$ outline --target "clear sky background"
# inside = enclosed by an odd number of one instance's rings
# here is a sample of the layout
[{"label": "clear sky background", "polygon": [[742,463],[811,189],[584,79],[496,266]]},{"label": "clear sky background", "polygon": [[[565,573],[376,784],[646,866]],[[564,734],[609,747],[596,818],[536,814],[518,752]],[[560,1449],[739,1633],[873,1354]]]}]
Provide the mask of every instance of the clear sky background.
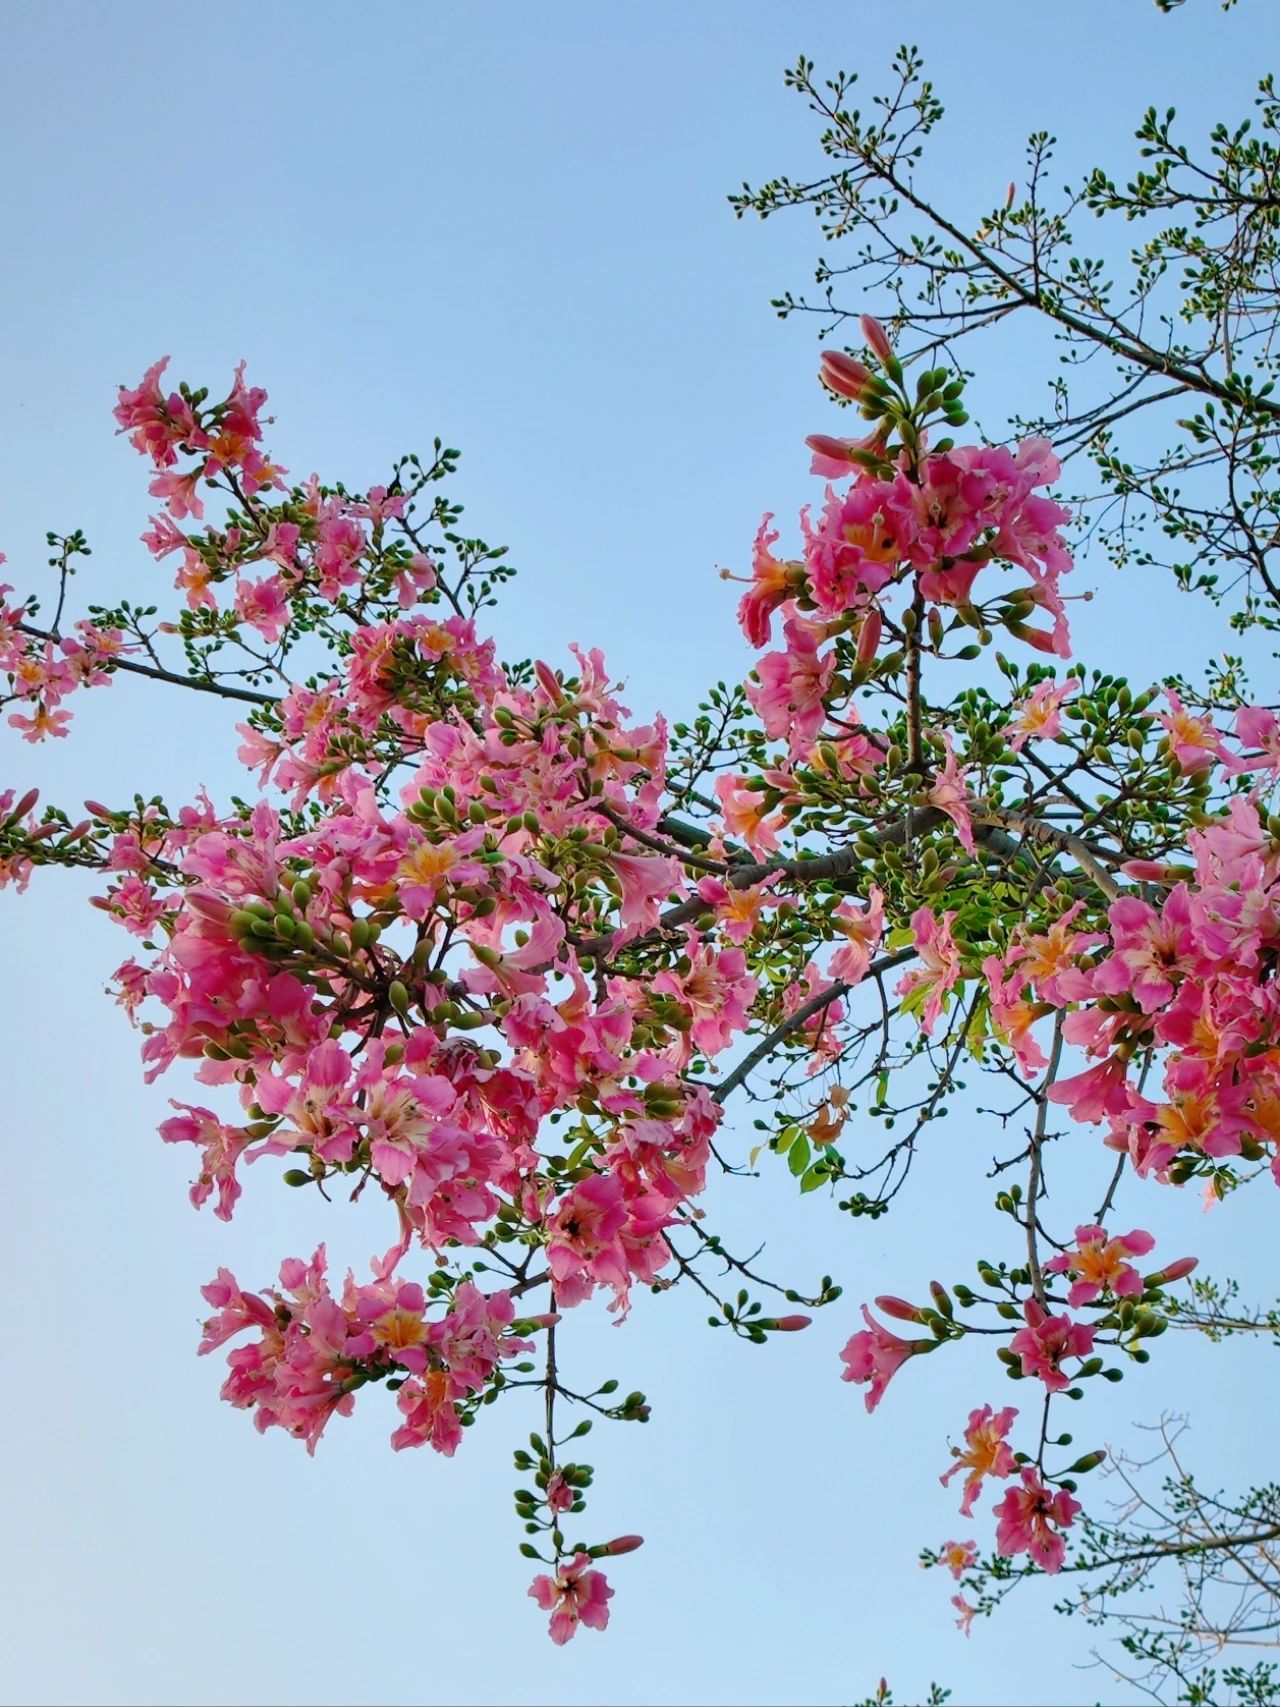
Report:
[{"label": "clear sky background", "polygon": [[[80,596],[171,596],[137,539],[150,507],[144,466],[111,431],[115,387],[169,351],[174,374],[219,390],[241,356],[272,396],[270,446],[289,468],[367,486],[437,433],[460,447],[468,526],[509,547],[522,572],[493,625],[504,653],[563,661],[568,640],[603,646],[637,713],[689,710],[704,683],[749,667],[718,565],[743,566],[762,509],[788,516],[815,493],[801,439],[835,419],[815,383],[814,325],[776,321],[767,299],[808,281],[819,243],[807,218],[737,224],[724,198],[745,179],[819,172],[815,126],[781,78],[800,51],[882,87],[898,40],[918,41],[950,112],[929,176],[939,196],[976,217],[1000,199],[1033,128],[1059,134],[1061,175],[1131,159],[1130,133],[1145,103],[1176,104],[1195,130],[1243,112],[1278,43],[1270,0],[1246,0],[1225,18],[1206,0],[1164,20],[1147,0],[818,5],[749,3],[254,5],[162,9],[49,1],[0,8],[0,119],[7,263],[0,275],[0,546],[23,593],[42,573],[45,529],[86,528],[94,548]],[[962,1703],[1132,1699],[1089,1660],[1090,1631],[1052,1616],[1050,1587],[963,1640],[951,1626],[949,1577],[916,1569],[917,1548],[967,1531],[936,1477],[971,1405],[1011,1396],[993,1368],[966,1348],[907,1370],[871,1419],[835,1361],[861,1297],[959,1278],[994,1226],[976,1158],[998,1148],[989,1118],[958,1117],[933,1136],[906,1203],[876,1226],[845,1221],[818,1195],[799,1201],[783,1170],[715,1192],[715,1212],[742,1242],[769,1235],[765,1266],[805,1286],[830,1269],[847,1295],[808,1332],[757,1350],[708,1331],[695,1298],[642,1299],[624,1330],[585,1306],[568,1336],[568,1377],[643,1387],[655,1408],[648,1428],[597,1430],[591,1534],[643,1531],[647,1547],[613,1566],[613,1625],[556,1651],[525,1589],[509,1455],[535,1420],[512,1403],[488,1411],[452,1462],[386,1447],[394,1416],[380,1394],[331,1427],[315,1459],[218,1402],[219,1360],[195,1360],[201,1284],[224,1262],[252,1287],[325,1236],[338,1274],[389,1242],[383,1219],[276,1188],[263,1164],[229,1228],[186,1205],[191,1160],[153,1133],[182,1080],[142,1087],[134,1037],[100,990],[127,944],[85,901],[92,887],[53,873],[0,903],[7,1182],[0,1264],[9,1333],[0,1458],[8,1539],[0,1569],[0,1692],[12,1702],[837,1703],[859,1698],[885,1673],[905,1701],[938,1677]],[[72,740],[34,750],[3,729],[2,780],[64,800],[237,786],[229,710],[119,682],[78,704]],[[1275,1408],[1265,1354],[1169,1339],[1147,1378],[1126,1381],[1079,1419],[1081,1444],[1115,1439],[1169,1407],[1191,1410],[1204,1479],[1270,1469],[1260,1418]],[[1225,634],[1207,608],[1087,562],[1079,578],[1102,595],[1076,625],[1085,657],[1144,675],[1195,665]],[[1129,1187],[1118,1221],[1155,1226],[1167,1255],[1198,1248],[1266,1296],[1275,1200],[1263,1190],[1205,1220],[1197,1198]],[[982,396],[1029,405],[1032,368],[985,372]]]}]

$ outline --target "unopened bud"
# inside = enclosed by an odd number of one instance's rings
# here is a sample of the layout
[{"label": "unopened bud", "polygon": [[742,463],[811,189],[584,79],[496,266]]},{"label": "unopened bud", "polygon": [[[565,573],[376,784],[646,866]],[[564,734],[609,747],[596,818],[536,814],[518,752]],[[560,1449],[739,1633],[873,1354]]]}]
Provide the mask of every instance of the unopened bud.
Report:
[{"label": "unopened bud", "polygon": [[37,804],[39,797],[39,789],[33,787],[26,792],[16,803],[5,819],[6,823],[16,822],[28,814]]},{"label": "unopened bud", "polygon": [[865,388],[873,376],[867,367],[841,351],[825,350],[821,356],[819,374],[822,381],[834,394],[856,401],[860,399]]},{"label": "unopened bud", "polygon": [[840,438],[825,434],[813,434],[807,436],[805,440],[806,447],[819,456],[837,462],[852,462],[851,452],[858,447],[858,441]]},{"label": "unopened bud", "polygon": [[863,315],[860,319],[860,326],[867,345],[881,361],[887,363],[893,359],[893,351],[884,327],[878,320],[869,315]]},{"label": "unopened bud", "polygon": [[777,1319],[775,1331],[788,1332],[794,1332],[803,1330],[811,1324],[812,1318],[802,1314],[787,1315]]},{"label": "unopened bud", "polygon": [[921,1323],[925,1318],[921,1309],[894,1295],[882,1295],[875,1298],[875,1305],[886,1315],[905,1322]]},{"label": "unopened bud", "polygon": [[618,1537],[603,1545],[600,1556],[617,1557],[634,1551],[643,1545],[643,1537],[635,1534],[631,1534]]},{"label": "unopened bud", "polygon": [[877,606],[869,609],[859,629],[856,650],[856,661],[859,666],[865,666],[873,660],[877,652],[882,634],[883,624],[882,614]]},{"label": "unopened bud", "polygon": [[1100,1449],[1084,1455],[1075,1461],[1068,1469],[1067,1474],[1072,1475],[1087,1473],[1095,1469],[1107,1459],[1107,1451]]},{"label": "unopened bud", "polygon": [[562,685],[548,664],[539,660],[534,667],[535,675],[539,683],[547,694],[554,702],[559,703],[563,697],[563,690]]},{"label": "unopened bud", "polygon": [[1184,1278],[1198,1267],[1199,1259],[1195,1257],[1184,1257],[1170,1263],[1156,1273],[1146,1277],[1146,1287],[1160,1287]]}]

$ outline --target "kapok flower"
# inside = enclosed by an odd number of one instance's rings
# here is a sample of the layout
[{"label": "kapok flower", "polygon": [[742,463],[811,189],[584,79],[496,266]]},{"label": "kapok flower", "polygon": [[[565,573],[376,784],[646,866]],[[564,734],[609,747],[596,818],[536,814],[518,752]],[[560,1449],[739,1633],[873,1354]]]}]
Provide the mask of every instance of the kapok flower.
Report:
[{"label": "kapok flower", "polygon": [[1072,677],[1060,684],[1048,679],[1040,682],[1021,706],[1016,717],[1009,725],[1010,745],[1015,752],[1020,752],[1028,739],[1049,739],[1061,734],[1061,708],[1065,700],[1079,689],[1079,680]]},{"label": "kapok flower", "polygon": [[1094,1330],[1085,1324],[1074,1322],[1066,1315],[1050,1316],[1034,1298],[1024,1303],[1024,1315],[1028,1326],[1011,1337],[1010,1350],[1021,1359],[1023,1375],[1041,1378],[1049,1392],[1062,1391],[1070,1385],[1070,1379],[1060,1367],[1064,1357],[1087,1357],[1093,1349]]},{"label": "kapok flower", "polygon": [[1064,1487],[1052,1495],[1033,1468],[1025,1465],[1021,1471],[1021,1486],[1010,1488],[996,1509],[998,1524],[996,1545],[999,1552],[1009,1558],[1024,1551],[1048,1573],[1055,1573],[1061,1568],[1065,1555],[1065,1540],[1054,1530],[1069,1528],[1081,1507]]},{"label": "kapok flower", "polygon": [[738,622],[750,644],[760,649],[771,639],[771,614],[796,593],[805,580],[802,564],[775,559],[770,549],[780,537],[777,531],[769,528],[774,516],[768,512],[762,520],[754,542],[751,587],[739,603]]},{"label": "kapok flower", "polygon": [[826,716],[825,697],[836,669],[835,652],[818,653],[822,628],[793,615],[784,622],[785,651],[766,653],[755,666],[759,684],[748,685],[747,694],[771,739],[787,739],[793,759],[807,751],[818,735]]},{"label": "kapok flower", "polygon": [[940,919],[927,908],[921,907],[912,915],[911,924],[916,949],[923,963],[921,967],[906,974],[896,987],[896,993],[906,998],[911,1009],[923,1009],[921,1027],[928,1036],[943,1011],[946,996],[959,979],[961,967],[958,950],[951,935],[951,924],[955,917],[954,911],[946,911]]},{"label": "kapok flower", "polygon": [[1208,768],[1225,757],[1221,735],[1208,717],[1199,717],[1185,709],[1176,690],[1165,688],[1164,694],[1169,707],[1168,713],[1159,713],[1159,720],[1166,730],[1173,758],[1184,774],[1191,774]]},{"label": "kapok flower", "polygon": [[960,1469],[967,1470],[960,1513],[968,1517],[986,1476],[1004,1478],[1016,1473],[1017,1462],[1006,1440],[1018,1409],[1008,1406],[996,1413],[989,1404],[971,1411],[964,1435],[967,1451],[952,1447],[955,1463],[939,1479],[945,1486]]},{"label": "kapok flower", "polygon": [[972,825],[970,798],[965,783],[967,770],[959,768],[949,735],[944,737],[946,759],[944,767],[938,774],[928,796],[930,804],[950,818],[955,825],[961,844],[971,857],[976,857],[976,848]]},{"label": "kapok flower", "polygon": [[609,1620],[608,1600],[614,1595],[603,1573],[591,1568],[590,1554],[579,1552],[566,1562],[560,1562],[554,1577],[542,1575],[535,1578],[528,1592],[542,1609],[551,1613],[550,1634],[554,1644],[563,1645],[575,1636],[580,1623],[598,1630],[604,1630]]},{"label": "kapok flower", "polygon": [[1138,1230],[1110,1238],[1102,1226],[1090,1225],[1076,1228],[1076,1249],[1056,1256],[1044,1264],[1045,1272],[1072,1273],[1075,1278],[1068,1294],[1068,1305],[1073,1308],[1092,1303],[1105,1290],[1117,1298],[1140,1296],[1143,1289],[1142,1277],[1126,1258],[1148,1254],[1154,1247],[1155,1240],[1149,1232]]},{"label": "kapok flower", "polygon": [[905,1361],[915,1355],[931,1351],[938,1342],[931,1340],[904,1340],[891,1333],[871,1315],[864,1304],[861,1311],[868,1328],[854,1334],[839,1355],[847,1367],[841,1379],[858,1384],[869,1383],[865,1399],[866,1408],[869,1413],[876,1408],[893,1376]]},{"label": "kapok flower", "polygon": [[715,789],[727,833],[742,840],[753,853],[759,854],[777,851],[777,832],[786,826],[781,814],[771,818],[765,816],[766,795],[749,789],[743,777],[736,774],[724,774],[716,779]]},{"label": "kapok flower", "polygon": [[850,901],[842,902],[832,914],[831,922],[846,940],[832,955],[828,970],[831,977],[852,986],[858,983],[865,977],[882,936],[884,916],[884,894],[878,886],[874,885],[869,890],[867,908],[858,908]]},{"label": "kapok flower", "polygon": [[965,1571],[971,1569],[976,1565],[978,1554],[976,1545],[973,1541],[965,1542],[949,1540],[942,1543],[937,1563],[946,1566],[957,1581],[962,1577]]}]

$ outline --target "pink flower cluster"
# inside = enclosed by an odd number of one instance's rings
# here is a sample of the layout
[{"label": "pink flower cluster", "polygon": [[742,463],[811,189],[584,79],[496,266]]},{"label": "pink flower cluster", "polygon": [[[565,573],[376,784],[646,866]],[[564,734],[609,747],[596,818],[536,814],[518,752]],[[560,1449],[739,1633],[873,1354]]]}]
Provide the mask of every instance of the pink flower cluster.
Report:
[{"label": "pink flower cluster", "polygon": [[391,1377],[398,1385],[398,1405],[406,1420],[391,1438],[396,1450],[426,1444],[451,1457],[462,1437],[462,1404],[486,1387],[499,1363],[533,1348],[509,1333],[516,1312],[507,1292],[483,1295],[469,1281],[458,1285],[446,1314],[429,1321],[423,1288],[394,1279],[398,1250],[374,1266],[374,1281],[360,1287],[349,1273],[340,1299],[332,1296],[327,1279],[325,1249],[319,1247],[309,1263],[291,1258],[281,1265],[279,1289],[247,1294],[226,1268],[202,1292],[216,1312],[206,1323],[199,1349],[205,1355],[246,1332],[259,1336],[228,1353],[229,1373],[221,1395],[233,1405],[252,1410],[260,1432],[277,1425],[305,1442],[312,1453],[332,1415],[350,1415],[359,1386]]},{"label": "pink flower cluster", "polygon": [[0,670],[8,679],[8,692],[0,695],[0,703],[19,703],[27,709],[10,713],[8,721],[29,743],[67,735],[72,715],[63,702],[78,688],[110,684],[112,662],[126,651],[123,634],[117,628],[103,628],[85,619],[74,623],[74,637],[45,638],[25,632],[30,617],[25,606],[4,603],[13,587],[0,583]]},{"label": "pink flower cluster", "polygon": [[[1093,1064],[1051,1086],[1049,1096],[1083,1122],[1107,1123],[1109,1144],[1128,1153],[1137,1172],[1164,1180],[1186,1177],[1186,1171],[1246,1153],[1269,1154],[1280,1179],[1280,1055],[1273,1046],[1280,1008],[1272,967],[1280,945],[1280,857],[1251,796],[1234,795],[1224,815],[1188,835],[1192,864],[1186,876],[1142,860],[1126,867],[1130,874],[1165,887],[1158,901],[1124,893],[1109,905],[1107,932],[1073,933],[1074,909],[1042,936],[1017,938],[1008,953],[986,963],[994,994],[993,1013],[1025,1068],[1044,1063],[1029,1026],[1053,1010],[1064,1011],[1063,1036],[1082,1049]],[[1163,1096],[1138,1088],[1137,1067],[1152,1050],[1163,1060]]]},{"label": "pink flower cluster", "polygon": [[[765,653],[757,665],[758,684],[747,690],[769,736],[787,741],[792,761],[807,759],[823,731],[838,669],[835,651],[822,649],[832,637],[853,629],[858,635],[858,664],[866,666],[880,643],[885,599],[904,583],[932,607],[968,606],[982,570],[998,562],[1021,570],[1030,582],[1023,599],[1027,610],[1042,608],[1052,620],[1048,631],[1011,617],[1016,636],[1040,650],[1069,657],[1068,630],[1058,581],[1072,566],[1061,532],[1070,514],[1038,490],[1055,482],[1060,466],[1046,440],[1032,439],[1016,447],[966,446],[909,459],[904,450],[891,476],[860,468],[845,491],[830,487],[818,522],[802,511],[803,558],[781,561],[772,552],[779,536],[766,517],[757,536],[750,587],[739,604],[739,622],[750,644],[761,649],[769,643],[774,614],[780,618],[784,649]],[[842,441],[818,439],[813,471],[839,478],[852,472]],[[847,739],[853,709],[846,696],[841,708],[842,728],[829,731],[828,739]]]}]

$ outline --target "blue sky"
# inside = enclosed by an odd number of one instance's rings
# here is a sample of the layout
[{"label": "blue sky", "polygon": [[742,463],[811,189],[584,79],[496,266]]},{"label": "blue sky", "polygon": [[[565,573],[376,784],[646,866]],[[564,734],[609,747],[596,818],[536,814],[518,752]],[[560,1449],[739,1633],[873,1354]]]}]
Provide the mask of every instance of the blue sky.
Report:
[{"label": "blue sky", "polygon": [[[1163,20],[1146,0],[886,6],[740,3],[278,5],[151,9],[53,2],[0,15],[0,137],[7,168],[0,383],[9,428],[0,469],[0,545],[23,592],[40,576],[46,528],[85,527],[95,548],[80,596],[168,595],[137,540],[149,509],[143,466],[111,432],[114,388],[169,351],[174,373],[217,388],[241,357],[272,396],[272,447],[289,467],[367,485],[437,433],[460,448],[468,527],[508,546],[522,573],[492,625],[506,653],[563,659],[567,641],[602,645],[638,713],[688,710],[706,682],[749,666],[718,565],[743,566],[762,509],[787,517],[814,494],[801,439],[833,422],[815,382],[814,326],[776,321],[768,298],[808,281],[819,240],[807,219],[735,223],[724,197],[745,179],[818,171],[814,126],[781,77],[799,51],[879,85],[903,33],[920,44],[950,112],[930,181],[975,218],[1017,173],[1027,131],[1055,131],[1063,176],[1129,156],[1126,138],[1145,103],[1176,104],[1194,129],[1245,110],[1276,37],[1263,0],[1223,16],[1205,0]],[[809,1332],[756,1350],[707,1331],[695,1299],[642,1300],[625,1330],[580,1310],[569,1367],[647,1390],[655,1420],[593,1436],[593,1532],[643,1531],[645,1550],[616,1563],[613,1626],[555,1651],[525,1590],[509,1456],[534,1420],[498,1406],[450,1462],[387,1450],[390,1415],[371,1400],[329,1434],[315,1460],[218,1403],[215,1360],[195,1361],[200,1285],[223,1262],[254,1287],[323,1235],[339,1272],[388,1242],[376,1216],[332,1214],[254,1177],[230,1229],[187,1208],[188,1160],[153,1135],[181,1081],[143,1087],[131,1035],[101,991],[125,944],[84,901],[92,886],[54,875],[0,901],[11,968],[3,1027],[10,1172],[1,1263],[11,1319],[10,1396],[0,1428],[11,1545],[0,1571],[1,1692],[23,1702],[845,1702],[887,1674],[904,1700],[938,1677],[964,1702],[1119,1700],[1107,1671],[1083,1673],[1090,1633],[1054,1617],[1044,1593],[963,1641],[951,1627],[947,1579],[915,1568],[916,1549],[957,1532],[955,1503],[934,1480],[969,1406],[1005,1395],[977,1357],[932,1358],[905,1374],[872,1419],[835,1363],[860,1297],[956,1277],[992,1221],[978,1167],[997,1142],[971,1111],[943,1128],[907,1206],[876,1226],[849,1223],[778,1175],[717,1193],[716,1215],[797,1282],[837,1273],[847,1297]],[[80,708],[71,741],[33,751],[3,730],[3,780],[65,800],[237,786],[231,719],[219,705],[167,701],[122,681]],[[1244,1415],[1261,1393],[1256,1356],[1165,1341],[1149,1380],[1127,1381],[1094,1410],[1090,1438],[1115,1439],[1190,1393],[1206,1476],[1253,1461]],[[1115,666],[1140,631],[1140,674],[1193,665],[1219,633],[1204,609],[1086,562],[1085,657]],[[1237,1252],[1261,1241],[1271,1199],[1235,1203],[1206,1222],[1195,1199],[1166,1196],[1149,1211],[1168,1248],[1219,1248],[1219,1270],[1251,1278]],[[1024,367],[982,375],[983,398],[1028,402]],[[1120,1217],[1151,1218],[1132,1188]]]}]

